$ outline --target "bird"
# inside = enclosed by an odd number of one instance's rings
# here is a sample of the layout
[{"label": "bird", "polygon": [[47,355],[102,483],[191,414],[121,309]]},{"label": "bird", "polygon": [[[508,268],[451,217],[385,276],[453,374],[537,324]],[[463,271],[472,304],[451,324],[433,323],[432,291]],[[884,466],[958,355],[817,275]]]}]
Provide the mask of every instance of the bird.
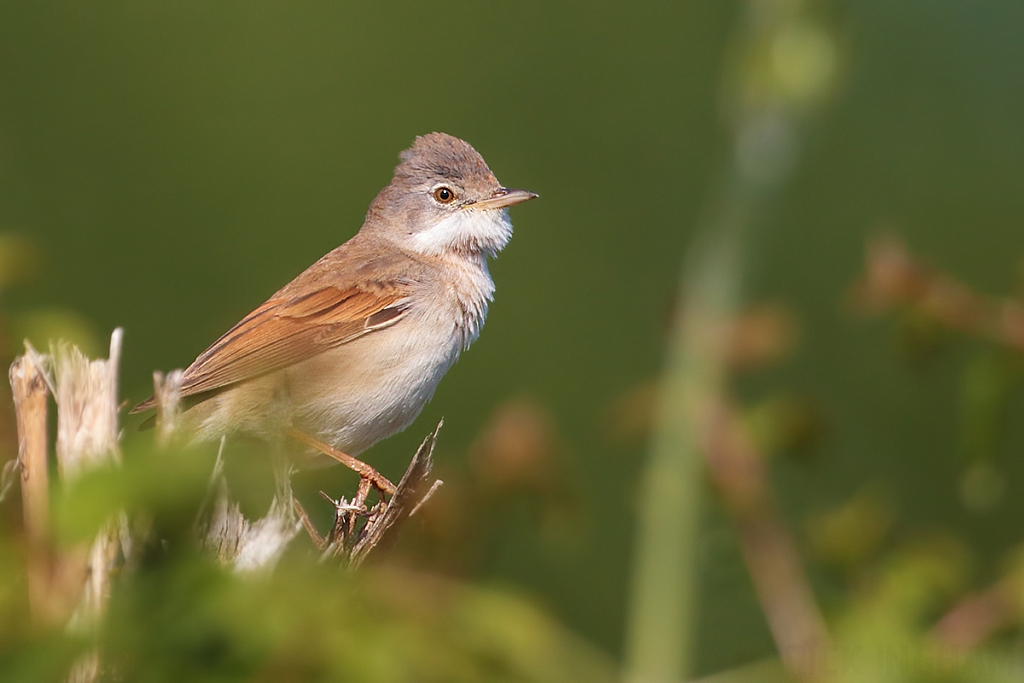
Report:
[{"label": "bird", "polygon": [[[202,352],[181,374],[182,413],[177,424],[197,441],[214,440],[241,433],[271,440],[286,432],[393,490],[393,486],[355,456],[409,426],[432,397],[442,377],[479,336],[496,288],[487,265],[508,243],[513,232],[507,208],[539,196],[531,191],[503,187],[481,156],[468,142],[442,132],[418,136],[411,147],[402,152],[390,183],[372,200],[359,232],[289,282]],[[132,414],[155,408],[154,397],[135,405]]]}]

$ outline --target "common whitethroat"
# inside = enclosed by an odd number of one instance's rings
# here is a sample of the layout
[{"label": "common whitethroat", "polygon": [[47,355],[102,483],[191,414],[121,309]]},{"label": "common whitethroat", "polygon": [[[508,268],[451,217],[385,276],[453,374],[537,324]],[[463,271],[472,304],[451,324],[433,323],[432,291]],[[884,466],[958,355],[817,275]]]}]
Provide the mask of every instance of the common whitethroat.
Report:
[{"label": "common whitethroat", "polygon": [[[410,425],[431,398],[441,378],[479,334],[495,289],[487,261],[505,247],[513,232],[507,208],[536,197],[531,191],[503,188],[475,148],[443,132],[417,137],[412,147],[401,153],[392,181],[373,200],[358,234],[317,261],[218,339],[183,372],[181,392],[186,407],[179,424],[200,439],[215,439],[237,431],[271,439],[286,431],[308,436],[352,457]],[[155,407],[152,398],[134,407],[133,413]]]}]

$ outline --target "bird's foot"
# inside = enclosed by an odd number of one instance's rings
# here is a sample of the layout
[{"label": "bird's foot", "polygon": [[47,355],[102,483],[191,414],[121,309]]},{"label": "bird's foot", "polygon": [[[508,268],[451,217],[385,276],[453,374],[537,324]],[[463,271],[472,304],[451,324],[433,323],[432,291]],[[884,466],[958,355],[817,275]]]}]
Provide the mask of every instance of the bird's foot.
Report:
[{"label": "bird's foot", "polygon": [[[370,465],[331,446],[293,427],[288,429],[288,433],[291,437],[316,449],[359,474],[361,478],[360,490],[364,489],[364,482],[367,482],[379,491],[382,496],[386,495],[391,496],[395,491],[397,487]],[[367,487],[366,493],[362,497],[363,503],[369,490]]]}]

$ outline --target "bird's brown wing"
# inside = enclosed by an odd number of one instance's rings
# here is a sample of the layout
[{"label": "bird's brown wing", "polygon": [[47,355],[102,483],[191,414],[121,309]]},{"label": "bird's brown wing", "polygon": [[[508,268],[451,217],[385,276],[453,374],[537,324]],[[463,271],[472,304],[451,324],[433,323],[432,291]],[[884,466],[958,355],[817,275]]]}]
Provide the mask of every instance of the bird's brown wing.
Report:
[{"label": "bird's brown wing", "polygon": [[[219,389],[287,367],[399,321],[408,309],[408,288],[400,281],[364,283],[358,286],[342,287],[328,285],[297,297],[287,296],[284,290],[252,312],[200,355],[183,373],[181,396],[190,396]],[[155,407],[151,398],[132,409],[132,414]]]}]

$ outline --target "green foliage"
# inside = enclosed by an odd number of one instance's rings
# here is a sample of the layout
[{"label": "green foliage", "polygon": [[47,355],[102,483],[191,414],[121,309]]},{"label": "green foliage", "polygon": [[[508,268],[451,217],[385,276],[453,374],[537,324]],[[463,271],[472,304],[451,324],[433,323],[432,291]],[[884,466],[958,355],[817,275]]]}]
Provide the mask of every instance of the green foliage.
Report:
[{"label": "green foliage", "polygon": [[[355,573],[318,560],[310,543],[298,543],[271,575],[243,575],[217,564],[196,540],[195,525],[207,497],[212,458],[202,449],[155,450],[137,438],[124,457],[124,466],[92,470],[59,494],[53,522],[62,553],[71,552],[96,533],[103,523],[123,510],[132,521],[133,539],[96,638],[108,679],[147,682],[313,681],[418,682],[570,682],[584,672],[590,681],[613,680],[612,668],[606,660],[524,598],[504,590],[471,586],[394,567],[376,565]],[[0,564],[0,670],[4,681],[60,680],[68,665],[90,645],[89,639],[70,637],[63,626],[25,629],[29,621],[24,601],[25,559],[14,539],[4,536]]]}]

